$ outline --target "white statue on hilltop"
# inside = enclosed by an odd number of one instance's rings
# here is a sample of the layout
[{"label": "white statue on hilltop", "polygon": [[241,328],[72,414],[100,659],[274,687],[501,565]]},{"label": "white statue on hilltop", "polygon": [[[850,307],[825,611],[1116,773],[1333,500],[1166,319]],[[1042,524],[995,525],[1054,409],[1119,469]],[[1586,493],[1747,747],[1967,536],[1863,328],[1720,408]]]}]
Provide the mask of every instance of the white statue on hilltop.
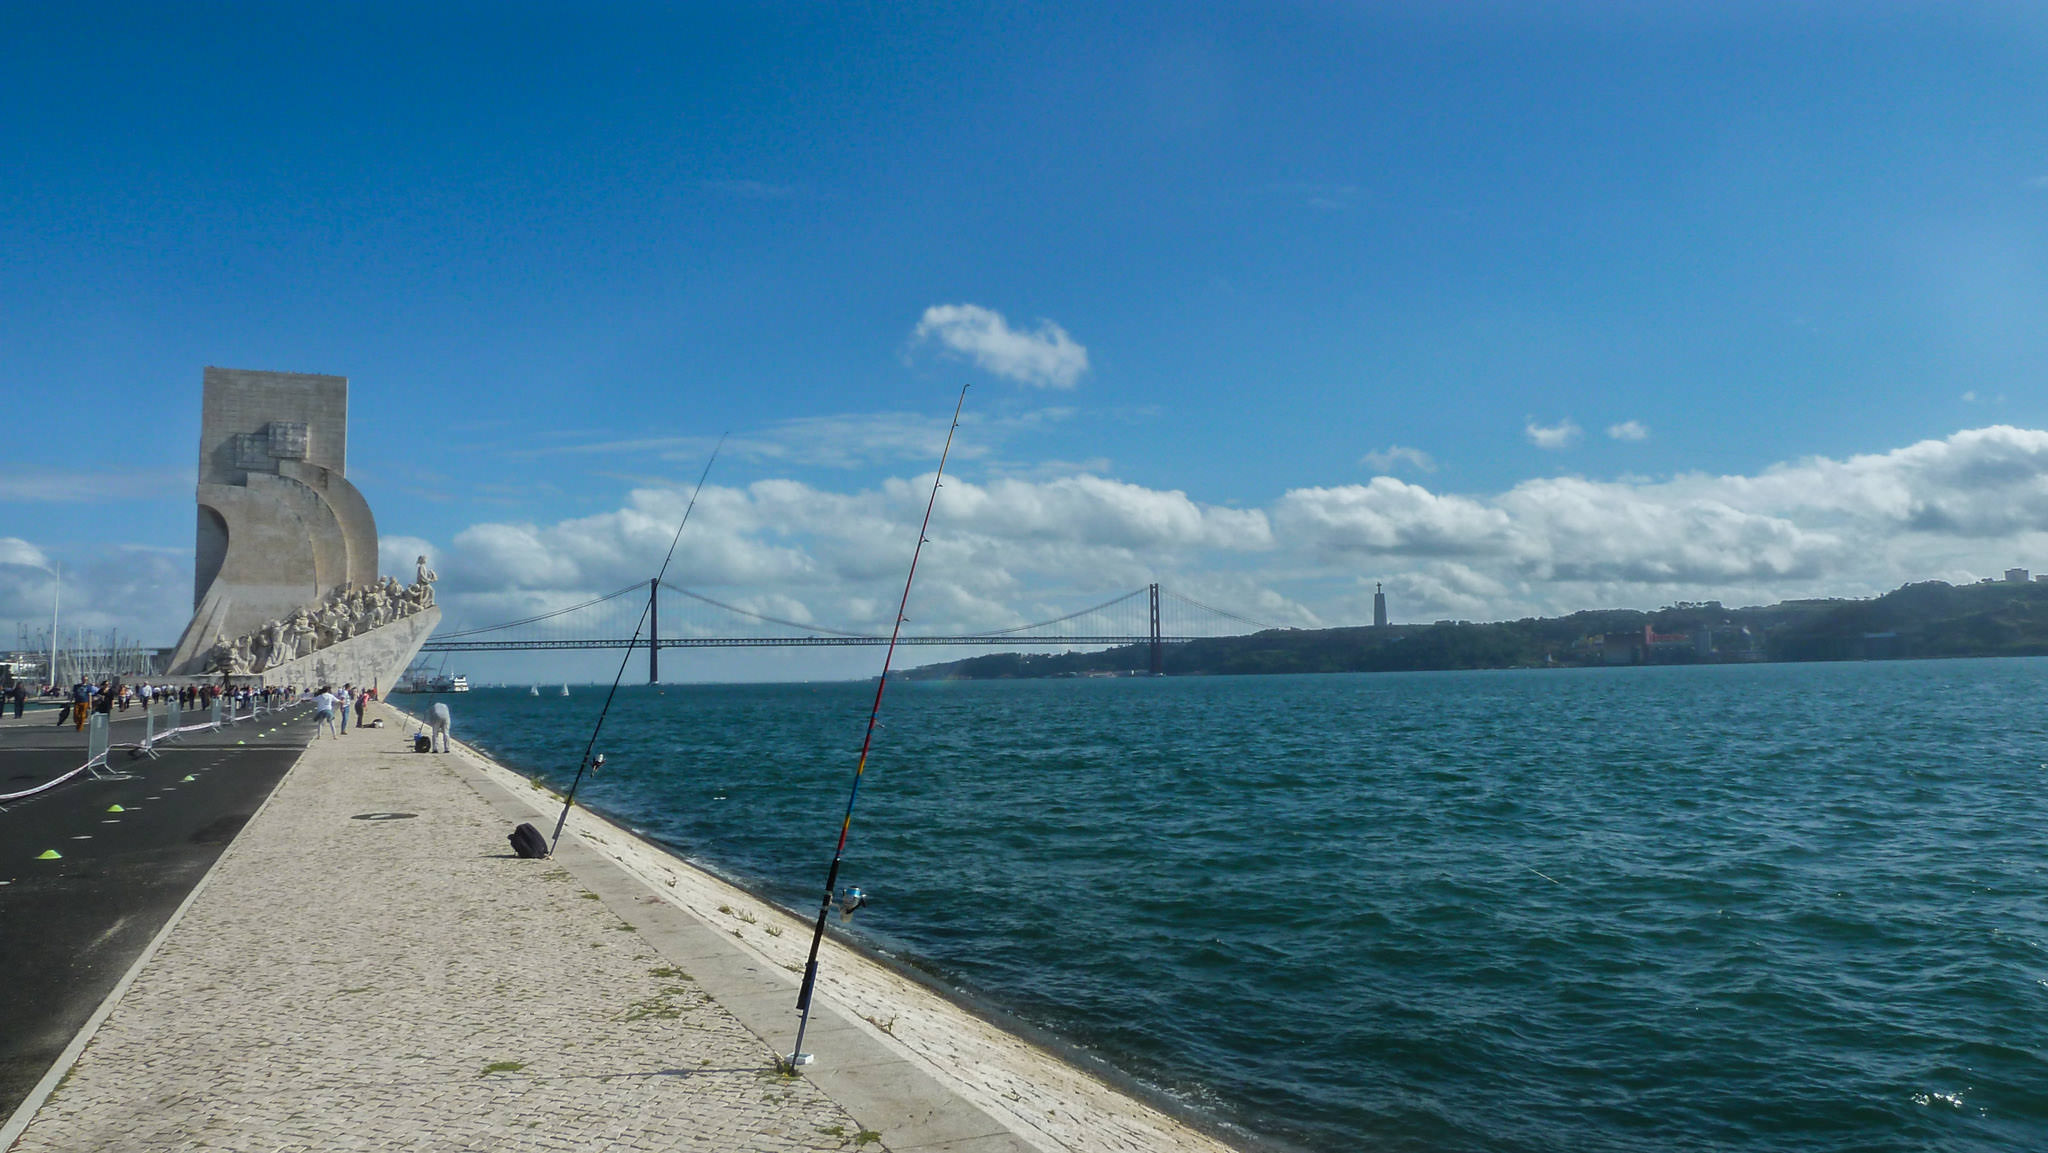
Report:
[{"label": "white statue on hilltop", "polygon": [[428,566],[426,555],[419,555],[417,561],[415,586],[418,591],[419,604],[422,609],[432,607],[434,603],[432,584],[438,580],[438,574]]}]

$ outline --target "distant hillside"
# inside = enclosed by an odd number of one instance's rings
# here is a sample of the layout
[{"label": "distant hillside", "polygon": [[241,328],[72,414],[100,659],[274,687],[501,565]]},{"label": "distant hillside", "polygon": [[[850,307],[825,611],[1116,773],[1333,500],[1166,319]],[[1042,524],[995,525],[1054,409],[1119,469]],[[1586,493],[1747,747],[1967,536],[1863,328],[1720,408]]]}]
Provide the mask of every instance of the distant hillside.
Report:
[{"label": "distant hillside", "polygon": [[[1166,675],[1350,672],[1650,664],[1883,659],[2048,654],[2048,582],[1998,582],[1959,586],[1926,581],[1868,600],[1811,600],[1729,610],[1716,602],[1674,605],[1654,612],[1602,610],[1505,622],[1281,630],[1165,646],[1163,664]],[[1001,653],[911,669],[900,675],[912,679],[997,679],[1143,673],[1150,666],[1148,647],[1140,644],[1095,652],[1040,655]]]}]

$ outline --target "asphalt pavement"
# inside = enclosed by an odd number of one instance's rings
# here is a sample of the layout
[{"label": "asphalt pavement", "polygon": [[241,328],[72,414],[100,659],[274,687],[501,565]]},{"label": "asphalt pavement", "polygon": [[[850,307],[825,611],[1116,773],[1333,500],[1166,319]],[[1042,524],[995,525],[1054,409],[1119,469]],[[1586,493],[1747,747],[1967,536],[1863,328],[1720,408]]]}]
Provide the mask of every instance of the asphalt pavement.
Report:
[{"label": "asphalt pavement", "polygon": [[[140,743],[145,728],[139,710],[113,714],[111,769],[127,779],[76,778],[44,794],[10,803],[0,813],[0,970],[7,992],[0,999],[0,1118],[7,1116],[32,1089],[194,886],[294,764],[313,732],[308,705],[210,732],[195,732],[158,747],[158,759],[134,755],[120,745]],[[0,794],[16,792],[62,775],[86,760],[86,735],[32,715],[0,722]]]}]

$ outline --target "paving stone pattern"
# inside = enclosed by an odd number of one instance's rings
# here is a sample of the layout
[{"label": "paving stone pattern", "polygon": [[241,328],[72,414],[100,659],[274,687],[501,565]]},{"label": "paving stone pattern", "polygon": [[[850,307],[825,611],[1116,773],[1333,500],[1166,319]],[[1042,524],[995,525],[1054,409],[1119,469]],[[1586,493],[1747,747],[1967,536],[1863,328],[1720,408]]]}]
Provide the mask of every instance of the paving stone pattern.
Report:
[{"label": "paving stone pattern", "polygon": [[[781,1150],[881,1149],[852,1116],[808,1081],[778,1075],[769,1048],[558,864],[510,857],[503,822],[445,759],[406,752],[398,727],[315,741],[272,800],[229,849],[178,925],[15,1146],[24,1153],[130,1150]],[[400,812],[417,816],[359,821],[357,814]]]}]

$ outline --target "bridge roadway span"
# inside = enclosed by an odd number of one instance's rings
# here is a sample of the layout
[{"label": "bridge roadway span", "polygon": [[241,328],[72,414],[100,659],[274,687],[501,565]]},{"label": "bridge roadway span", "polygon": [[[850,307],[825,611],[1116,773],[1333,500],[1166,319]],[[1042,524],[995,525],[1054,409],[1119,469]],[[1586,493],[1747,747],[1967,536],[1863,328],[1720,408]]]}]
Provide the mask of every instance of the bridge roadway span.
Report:
[{"label": "bridge roadway span", "polygon": [[[0,1134],[12,1153],[205,1148],[252,1150],[370,1148],[533,1150],[891,1150],[902,1153],[1146,1152],[1224,1153],[1228,1148],[828,938],[804,1074],[785,1077],[775,1066],[795,1033],[794,1001],[808,924],[658,850],[584,810],[576,810],[555,860],[521,860],[508,853],[505,832],[522,819],[550,825],[558,800],[457,743],[453,756],[412,754],[406,717],[375,704],[389,726],[275,751],[296,762],[163,929],[98,1023],[74,1041]],[[127,785],[77,781],[7,816],[40,835],[60,836]],[[32,855],[4,860],[7,875],[42,885],[42,904],[12,910],[13,916],[97,899]],[[190,784],[167,758],[132,784],[145,812],[236,772],[232,758]],[[12,995],[30,1001],[63,982],[48,982]]]}]

